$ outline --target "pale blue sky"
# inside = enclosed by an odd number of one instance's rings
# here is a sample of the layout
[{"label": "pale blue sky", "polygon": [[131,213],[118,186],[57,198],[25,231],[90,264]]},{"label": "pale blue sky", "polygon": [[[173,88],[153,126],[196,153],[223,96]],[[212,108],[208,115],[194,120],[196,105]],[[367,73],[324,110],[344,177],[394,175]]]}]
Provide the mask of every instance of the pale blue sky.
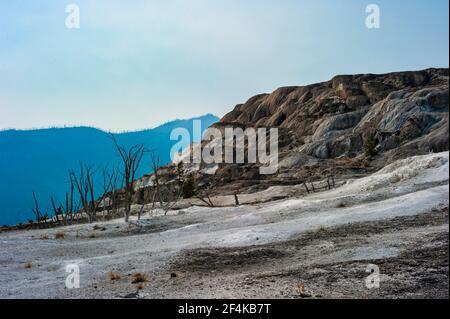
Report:
[{"label": "pale blue sky", "polygon": [[[70,125],[89,125],[109,130],[131,130],[150,127],[175,118],[187,118],[207,113],[222,116],[239,103],[258,93],[269,92],[281,86],[306,84],[327,80],[336,74],[349,73],[378,73],[434,67],[448,67],[449,46],[448,39],[448,0],[393,0],[373,1],[351,0],[200,0],[178,1],[74,0],[70,1],[50,0],[0,0],[0,129],[10,127],[23,128]],[[366,6],[371,3],[379,4],[381,11],[381,30],[365,28]],[[67,29],[65,7],[68,3],[77,3],[81,10],[81,29]]]}]

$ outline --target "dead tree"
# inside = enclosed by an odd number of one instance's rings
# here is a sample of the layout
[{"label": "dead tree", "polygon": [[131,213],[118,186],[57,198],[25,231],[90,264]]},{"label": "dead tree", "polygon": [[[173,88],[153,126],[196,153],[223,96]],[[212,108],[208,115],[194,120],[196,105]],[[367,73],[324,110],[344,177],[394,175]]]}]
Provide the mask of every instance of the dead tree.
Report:
[{"label": "dead tree", "polygon": [[59,203],[57,206],[54,199],[51,195],[51,202],[54,213],[55,222],[58,223],[62,221],[64,225],[72,224],[74,219],[74,215],[79,209],[79,205],[74,204],[74,193],[75,189],[73,177],[71,174],[69,174],[70,190],[69,192],[65,191],[65,199],[64,203]]},{"label": "dead tree", "polygon": [[74,223],[73,222],[73,215],[75,210],[73,209],[75,208],[74,203],[74,184],[73,180],[72,180],[69,175],[70,185],[70,193],[67,193],[66,191],[65,198],[65,214],[66,218],[65,219],[65,223],[67,223],[67,218],[70,217],[70,224]]},{"label": "dead tree", "polygon": [[33,197],[32,210],[35,216],[35,219],[39,226],[42,219],[42,215],[39,207],[39,203],[38,202],[34,190],[32,194]]},{"label": "dead tree", "polygon": [[[159,171],[160,167],[160,161],[159,156],[152,152],[151,155],[151,166],[153,173],[154,178],[153,183],[153,194],[151,211],[155,211],[157,202],[159,204],[158,208],[162,210],[165,216],[173,208],[182,197],[183,189],[182,185],[180,183],[183,177],[179,175],[177,177],[177,181],[169,183],[161,183]],[[178,174],[179,174],[182,169],[182,166],[178,166],[177,170]]]},{"label": "dead tree", "polygon": [[79,166],[80,166],[79,174],[72,170],[69,173],[71,179],[74,183],[76,189],[80,198],[81,204],[86,215],[89,223],[95,221],[96,215],[93,202],[90,198],[90,194],[93,194],[94,190],[93,175],[94,173],[91,167],[80,162]]},{"label": "dead tree", "polygon": [[[91,166],[85,165],[80,161],[80,170],[78,176],[73,170],[69,172],[70,177],[73,182],[76,189],[80,198],[81,204],[86,215],[89,223],[96,221],[97,211],[107,195],[107,193],[103,192],[100,197],[96,198],[96,195],[94,183],[94,176],[95,172]],[[110,189],[112,181],[112,179],[109,179],[103,189]]]},{"label": "dead tree", "polygon": [[151,157],[151,164],[154,176],[154,184],[156,191],[155,195],[158,197],[158,200],[161,207],[163,206],[163,201],[159,177],[159,173],[160,163],[159,156],[152,152]]},{"label": "dead tree", "polygon": [[145,207],[145,204],[141,204],[141,207],[139,211],[138,212],[138,220],[140,220]]},{"label": "dead tree", "polygon": [[164,212],[165,217],[169,211],[173,209],[173,208],[178,202],[182,197],[183,190],[181,188],[173,187],[171,189],[170,184],[167,184],[166,187],[167,189],[163,204],[162,209]]},{"label": "dead tree", "polygon": [[125,203],[124,214],[125,222],[129,222],[129,217],[131,210],[131,205],[133,200],[135,181],[136,174],[143,157],[146,151],[144,145],[140,144],[134,145],[128,148],[128,149],[122,146],[120,146],[114,136],[111,134],[114,144],[122,160],[123,170],[121,173],[123,177],[125,186],[124,190],[125,194]]},{"label": "dead tree", "polygon": [[198,192],[196,195],[197,199],[198,199],[204,203],[209,207],[215,207],[215,206],[209,195],[208,189],[207,191],[206,189],[201,192]]},{"label": "dead tree", "polygon": [[68,220],[70,220],[69,224],[73,224],[73,223],[76,218],[77,224],[79,220],[78,215],[78,213],[81,209],[82,204],[78,200],[76,201],[74,196],[75,192],[75,183],[72,176],[71,176],[69,172],[70,193],[66,192],[65,197],[65,222],[66,224]]},{"label": "dead tree", "polygon": [[303,184],[305,187],[308,194],[310,193],[310,191],[308,187],[306,182],[303,182]]},{"label": "dead tree", "polygon": [[73,170],[69,173],[74,183],[76,189],[80,198],[81,204],[86,215],[89,223],[94,222],[96,218],[96,214],[94,205],[94,190],[93,175],[94,173],[92,168],[80,162],[80,168],[78,176]]},{"label": "dead tree", "polygon": [[73,179],[71,175],[69,173],[70,193],[66,193],[65,197],[66,217],[66,222],[68,217],[69,219],[70,217],[70,224],[72,224],[74,220],[74,217],[79,210],[80,206],[79,204],[75,204],[74,201],[74,195],[75,187]]},{"label": "dead tree", "polygon": [[51,198],[52,207],[54,212],[54,223],[58,224],[60,220],[64,220],[64,213],[61,203],[58,207],[55,203],[55,202],[52,195]]},{"label": "dead tree", "polygon": [[162,195],[161,201],[157,195],[156,187],[154,187],[151,203],[152,204],[149,208],[148,212],[150,214],[160,209],[164,214],[165,217],[169,211],[173,209],[173,208],[178,202],[182,197],[182,191],[180,187],[174,186],[174,182],[169,184],[160,185],[160,191]]},{"label": "dead tree", "polygon": [[[179,162],[177,166],[177,181],[179,185],[180,189],[180,197],[188,198],[195,197],[210,207],[215,207],[215,206],[209,195],[207,187],[202,190],[198,190],[193,173],[186,175],[185,172],[183,162]],[[235,198],[236,205],[239,205],[239,201],[236,193]],[[217,181],[213,182],[210,188],[216,187]],[[157,175],[154,176],[157,177]]]},{"label": "dead tree", "polygon": [[[218,184],[218,182],[219,182],[217,178],[214,178],[210,185],[205,187],[203,190],[196,190],[195,195],[195,197],[204,203],[209,207],[215,207],[215,205],[213,201],[211,200],[209,192],[209,189],[211,189],[215,188]],[[239,202],[236,194],[235,201],[235,203],[237,198],[237,202]]]},{"label": "dead tree", "polygon": [[118,173],[115,173],[112,180],[112,190],[110,196],[110,208],[112,219],[113,219],[118,216],[119,211],[121,203],[120,196],[121,191],[123,188],[123,178],[120,179]]},{"label": "dead tree", "polygon": [[[103,196],[101,198],[101,203],[98,204],[103,206],[101,208],[105,211],[106,209],[106,215],[113,217],[111,213],[113,209],[116,199],[113,195],[115,193],[117,185],[117,173],[115,168],[110,173],[105,167],[102,171],[103,182],[102,187]],[[105,220],[105,214],[103,214],[103,220]]]}]

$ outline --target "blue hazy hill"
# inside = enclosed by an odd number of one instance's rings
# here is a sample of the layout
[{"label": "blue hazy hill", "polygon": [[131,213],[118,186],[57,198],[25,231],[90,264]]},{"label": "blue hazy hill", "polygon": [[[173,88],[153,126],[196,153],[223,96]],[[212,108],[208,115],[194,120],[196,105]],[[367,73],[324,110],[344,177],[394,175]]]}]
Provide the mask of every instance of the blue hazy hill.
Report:
[{"label": "blue hazy hill", "polygon": [[[80,160],[95,167],[113,166],[119,162],[119,158],[112,141],[110,134],[99,129],[87,127],[74,127],[72,128],[56,128],[33,130],[9,130],[0,132],[0,225],[6,224],[10,225],[26,221],[33,216],[31,209],[32,192],[35,191],[42,208],[51,212],[50,195],[59,200],[63,199],[68,186],[68,169],[78,169]],[[120,145],[129,146],[136,144],[143,144],[160,156],[161,164],[167,164],[170,160],[170,149],[177,142],[169,140],[172,129],[180,127],[185,128],[192,134],[193,127],[192,122],[196,119],[201,120],[203,131],[219,119],[209,114],[198,118],[187,120],[178,120],[170,122],[153,129],[131,132],[114,134]],[[139,173],[139,177],[151,171],[150,157],[148,153],[143,159]],[[102,179],[100,171],[96,177],[98,181]]]}]

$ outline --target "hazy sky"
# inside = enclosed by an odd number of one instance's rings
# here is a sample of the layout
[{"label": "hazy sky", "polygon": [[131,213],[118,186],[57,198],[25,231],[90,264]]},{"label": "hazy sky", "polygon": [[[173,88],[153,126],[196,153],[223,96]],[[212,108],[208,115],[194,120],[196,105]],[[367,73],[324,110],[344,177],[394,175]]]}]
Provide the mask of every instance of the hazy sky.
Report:
[{"label": "hazy sky", "polygon": [[[221,116],[253,95],[271,91],[281,86],[306,84],[327,80],[338,73],[378,73],[434,67],[448,67],[449,46],[448,37],[448,0],[389,0],[383,1],[339,0],[270,0],[189,0],[184,1],[54,0],[0,0],[0,128],[23,128],[84,124],[111,130],[131,130],[150,127],[175,118],[187,118],[207,113]],[[81,29],[67,29],[65,8],[68,3],[76,3],[81,9]],[[366,5],[377,3],[381,10],[381,29],[365,28]]]}]

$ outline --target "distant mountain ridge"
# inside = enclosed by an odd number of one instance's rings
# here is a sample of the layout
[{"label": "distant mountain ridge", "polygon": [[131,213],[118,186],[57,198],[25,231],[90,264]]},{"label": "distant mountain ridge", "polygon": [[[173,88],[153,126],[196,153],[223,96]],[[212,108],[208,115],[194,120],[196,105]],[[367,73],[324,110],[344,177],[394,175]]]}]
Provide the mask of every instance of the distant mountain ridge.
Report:
[{"label": "distant mountain ridge", "polygon": [[[31,194],[34,190],[38,198],[42,203],[43,209],[50,210],[50,195],[61,199],[67,189],[68,170],[77,168],[81,160],[96,167],[111,165],[118,162],[118,156],[113,146],[110,133],[92,127],[71,127],[69,128],[55,128],[32,130],[10,130],[0,131],[0,225],[24,222],[33,216],[30,209]],[[200,120],[204,130],[220,119],[211,114],[186,120],[177,120],[169,122],[155,128],[146,130],[120,133],[113,133],[120,144],[127,146],[138,144],[145,144],[147,148],[152,150],[159,155],[161,164],[167,164],[170,160],[170,149],[177,141],[170,141],[170,134],[173,129],[178,127],[185,128],[192,134],[194,120]],[[149,154],[143,160],[138,176],[151,172]]]}]

